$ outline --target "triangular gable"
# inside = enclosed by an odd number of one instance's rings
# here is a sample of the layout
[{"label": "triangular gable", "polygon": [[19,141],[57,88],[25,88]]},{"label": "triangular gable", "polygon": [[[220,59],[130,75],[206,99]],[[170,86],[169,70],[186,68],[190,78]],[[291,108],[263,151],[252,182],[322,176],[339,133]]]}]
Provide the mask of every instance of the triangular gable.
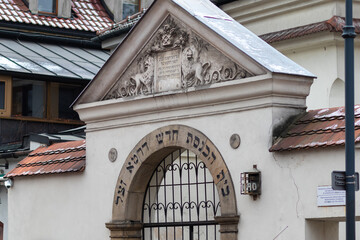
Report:
[{"label": "triangular gable", "polygon": [[132,62],[129,67],[121,76],[117,82],[103,98],[108,99],[126,97],[138,95],[146,95],[176,90],[187,89],[191,87],[203,86],[226,81],[254,76],[255,74],[231,60],[197,34],[190,28],[174,17],[169,15],[151,39],[138,55]]},{"label": "triangular gable", "polygon": [[222,82],[262,75],[272,72],[307,76],[312,78],[312,74],[285,57],[227,15],[208,0],[156,0],[142,18],[121,44],[80,97],[76,103],[86,103],[116,98],[123,98],[141,95],[145,95],[176,91],[186,91],[190,88],[215,84]]}]

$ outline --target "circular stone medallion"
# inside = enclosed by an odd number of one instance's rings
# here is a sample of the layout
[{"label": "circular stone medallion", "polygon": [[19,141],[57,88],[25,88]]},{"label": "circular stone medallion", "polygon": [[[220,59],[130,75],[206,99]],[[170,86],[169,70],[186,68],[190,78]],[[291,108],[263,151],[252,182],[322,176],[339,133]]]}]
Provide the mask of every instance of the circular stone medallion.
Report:
[{"label": "circular stone medallion", "polygon": [[230,138],[230,144],[233,149],[237,149],[240,145],[241,141],[240,136],[237,134],[233,134]]}]

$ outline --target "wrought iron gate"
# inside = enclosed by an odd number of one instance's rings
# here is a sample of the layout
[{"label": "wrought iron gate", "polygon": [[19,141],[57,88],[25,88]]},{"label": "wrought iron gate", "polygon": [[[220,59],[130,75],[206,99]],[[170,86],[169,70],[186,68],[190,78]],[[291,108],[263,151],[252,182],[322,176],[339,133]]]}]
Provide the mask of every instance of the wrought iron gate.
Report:
[{"label": "wrought iron gate", "polygon": [[219,227],[213,218],[220,212],[220,204],[218,198],[218,194],[212,177],[205,165],[197,156],[188,150],[183,149],[174,152],[164,159],[155,170],[149,183],[148,184],[143,206],[143,240],[213,240],[220,239]]}]

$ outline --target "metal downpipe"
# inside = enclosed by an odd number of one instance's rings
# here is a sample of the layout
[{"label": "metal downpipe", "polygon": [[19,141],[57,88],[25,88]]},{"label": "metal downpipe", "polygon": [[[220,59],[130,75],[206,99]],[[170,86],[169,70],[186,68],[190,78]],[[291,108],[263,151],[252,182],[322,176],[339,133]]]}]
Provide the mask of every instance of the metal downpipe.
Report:
[{"label": "metal downpipe", "polygon": [[346,240],[355,240],[355,152],[354,147],[355,143],[354,140],[355,136],[354,131],[355,131],[354,124],[354,47],[355,29],[353,25],[353,17],[352,0],[346,0],[346,25],[344,26],[342,35],[345,40],[345,119],[346,125],[345,132],[346,136],[345,140],[346,174]]}]

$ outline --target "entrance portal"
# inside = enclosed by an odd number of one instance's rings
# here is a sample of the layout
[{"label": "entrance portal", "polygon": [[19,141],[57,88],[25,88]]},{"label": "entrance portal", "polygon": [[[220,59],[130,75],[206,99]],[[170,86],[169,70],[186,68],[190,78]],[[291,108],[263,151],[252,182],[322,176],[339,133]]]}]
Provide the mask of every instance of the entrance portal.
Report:
[{"label": "entrance portal", "polygon": [[215,216],[220,213],[220,204],[217,191],[213,179],[204,162],[199,159],[196,155],[188,150],[183,149],[179,149],[169,155],[157,166],[147,187],[146,193],[143,206],[143,240],[174,240],[178,239],[185,240],[213,240],[220,239],[219,225],[215,220]]},{"label": "entrance portal", "polygon": [[208,239],[233,240],[237,239],[238,224],[239,218],[237,211],[235,191],[229,170],[222,156],[214,144],[202,133],[192,128],[181,125],[170,125],[156,130],[145,136],[133,149],[125,160],[117,182],[114,196],[112,221],[105,225],[111,230],[111,239],[129,239],[133,240],[138,239]]}]

